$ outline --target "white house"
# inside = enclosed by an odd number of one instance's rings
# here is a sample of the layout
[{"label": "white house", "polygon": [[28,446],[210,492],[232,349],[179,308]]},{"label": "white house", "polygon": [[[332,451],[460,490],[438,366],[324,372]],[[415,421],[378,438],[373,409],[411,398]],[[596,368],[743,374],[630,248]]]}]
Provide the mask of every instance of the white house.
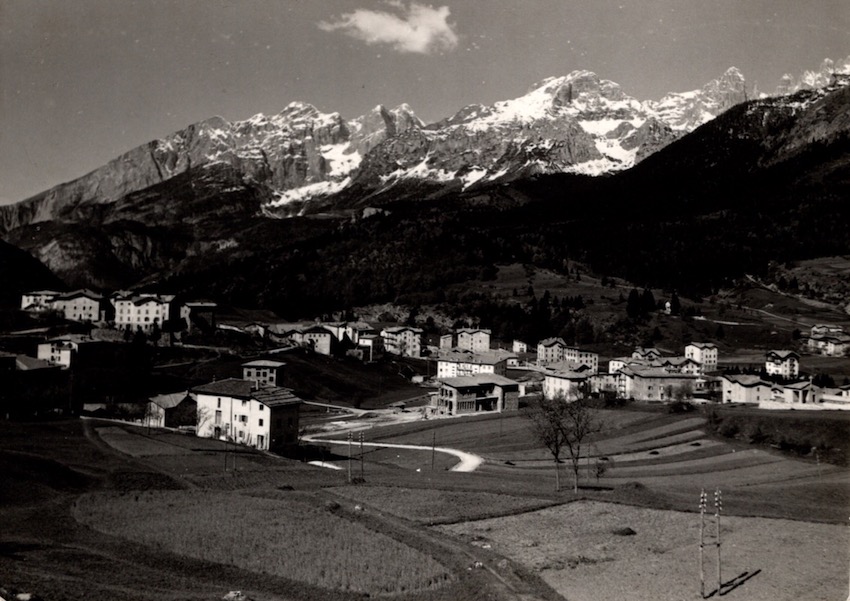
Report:
[{"label": "white house", "polygon": [[402,356],[415,357],[421,357],[421,341],[423,330],[419,328],[404,326],[394,327],[384,329],[381,334],[384,348],[387,352]]},{"label": "white house", "polygon": [[457,331],[457,348],[464,350],[468,350],[477,353],[489,351],[490,347],[491,330],[487,329],[473,328],[462,328]]},{"label": "white house", "polygon": [[528,353],[527,345],[525,342],[518,340],[513,340],[512,345],[512,351],[515,353]]},{"label": "white house", "polygon": [[101,305],[103,300],[102,296],[88,289],[82,289],[56,296],[50,304],[53,309],[61,312],[67,320],[86,322],[93,322],[101,319]]},{"label": "white house", "polygon": [[57,338],[37,345],[37,358],[41,360],[46,361],[52,365],[60,366],[64,369],[71,368],[74,353],[78,350],[78,343],[72,340],[61,338]]},{"label": "white house", "polygon": [[567,347],[563,349],[563,360],[573,364],[578,367],[585,366],[589,369],[591,374],[597,373],[599,365],[599,357],[597,353],[583,350],[573,347]]},{"label": "white house", "polygon": [[654,347],[636,347],[632,354],[632,358],[639,359],[649,360],[649,361],[658,359],[662,357],[662,353],[658,349]]},{"label": "white house", "polygon": [[766,353],[765,368],[769,375],[775,375],[790,379],[798,376],[799,372],[799,356],[795,351],[781,350],[771,350]]},{"label": "white house", "polygon": [[319,354],[327,355],[331,355],[332,339],[334,336],[331,331],[322,325],[314,325],[301,331],[301,338],[302,344],[310,348],[315,352]]},{"label": "white house", "polygon": [[124,291],[119,291],[112,294],[110,298],[115,312],[115,327],[120,330],[141,330],[147,332],[151,331],[155,325],[161,327],[163,322],[171,318],[174,295],[142,294]]},{"label": "white house", "polygon": [[597,373],[599,364],[598,354],[567,345],[561,338],[547,338],[539,343],[537,350],[538,354],[537,361],[538,366],[545,366],[565,361],[572,363],[577,367],[583,365],[591,369],[591,373]]},{"label": "white house", "polygon": [[287,365],[283,362],[278,361],[261,359],[242,364],[243,374],[243,380],[255,382],[258,387],[271,386],[279,386],[283,384],[283,368]]},{"label": "white house", "polygon": [[455,350],[441,352],[437,360],[437,379],[449,378],[479,374],[494,374],[504,376],[507,370],[507,363],[509,354],[492,351],[484,353],[475,353],[468,351]]},{"label": "white house", "polygon": [[759,403],[772,399],[772,384],[764,381],[756,375],[737,374],[733,375],[728,374],[721,376],[722,390],[722,403]]},{"label": "white house", "polygon": [[434,400],[434,410],[438,413],[448,415],[455,415],[488,411],[494,411],[498,412],[516,410],[518,407],[519,383],[502,376],[490,374],[479,374],[470,376],[455,377],[442,379],[439,393]]},{"label": "white house", "polygon": [[661,367],[645,367],[633,365],[624,367],[619,373],[618,397],[623,398],[629,398],[645,401],[674,401],[678,395],[685,400],[691,398],[697,387],[698,376],[686,374],[671,372]]},{"label": "white house", "polygon": [[537,364],[540,366],[545,366],[551,363],[559,362],[563,360],[563,353],[567,346],[563,339],[556,337],[552,337],[540,341],[537,346]]},{"label": "white house", "polygon": [[703,371],[701,364],[691,358],[685,357],[663,357],[652,361],[652,365],[664,368],[671,373],[679,373],[693,375],[701,375]]},{"label": "white house", "polygon": [[190,392],[197,402],[197,436],[227,440],[265,450],[279,450],[298,443],[299,405],[303,402],[288,389],[274,386],[258,388],[254,382],[232,378],[213,382],[193,388]]},{"label": "white house", "polygon": [[25,311],[36,312],[43,312],[52,309],[52,301],[63,293],[51,290],[41,290],[39,291],[33,291],[22,294],[21,301],[21,309]]},{"label": "white house", "polygon": [[718,349],[716,345],[712,343],[696,342],[692,342],[685,347],[685,357],[693,360],[700,364],[702,368],[700,373],[704,374],[710,372],[716,371],[718,362]]},{"label": "white house", "polygon": [[589,374],[585,372],[579,372],[567,370],[547,370],[544,375],[543,388],[543,394],[545,398],[552,399],[560,397],[567,401],[574,401],[582,398],[589,390],[588,386]]}]

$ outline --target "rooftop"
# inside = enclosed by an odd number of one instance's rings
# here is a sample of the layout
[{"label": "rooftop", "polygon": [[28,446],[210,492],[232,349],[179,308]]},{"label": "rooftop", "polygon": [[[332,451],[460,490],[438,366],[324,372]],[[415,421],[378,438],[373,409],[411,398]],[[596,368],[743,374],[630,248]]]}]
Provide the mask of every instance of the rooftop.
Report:
[{"label": "rooftop", "polygon": [[518,386],[517,382],[503,376],[492,374],[478,374],[469,376],[461,376],[449,378],[440,378],[439,381],[448,386],[455,388],[468,388],[491,384],[502,386]]},{"label": "rooftop", "polygon": [[232,378],[222,380],[218,380],[192,388],[190,392],[215,395],[228,396],[239,398],[250,398],[255,385],[254,381]]},{"label": "rooftop", "polygon": [[187,398],[188,394],[187,390],[182,392],[158,395],[149,398],[149,401],[164,409],[174,408]]},{"label": "rooftop", "polygon": [[259,389],[253,393],[252,398],[265,405],[271,408],[287,405],[299,404],[303,401],[299,398],[289,389],[278,387],[268,387]]},{"label": "rooftop", "polygon": [[256,367],[275,368],[282,367],[286,365],[286,363],[278,361],[260,359],[262,360],[256,360],[245,363],[242,364],[242,367]]}]

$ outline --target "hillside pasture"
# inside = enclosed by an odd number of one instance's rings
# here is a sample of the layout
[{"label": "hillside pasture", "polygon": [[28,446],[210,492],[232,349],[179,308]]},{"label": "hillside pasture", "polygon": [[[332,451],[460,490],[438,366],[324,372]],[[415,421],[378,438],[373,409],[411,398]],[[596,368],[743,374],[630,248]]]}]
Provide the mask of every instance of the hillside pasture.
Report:
[{"label": "hillside pasture", "polygon": [[179,555],[210,562],[232,565],[254,572],[299,580],[318,588],[373,594],[395,593],[433,588],[451,580],[448,571],[434,559],[391,538],[292,495],[279,495],[274,499],[208,491],[148,491],[124,494],[106,493],[84,495],[75,503],[74,517],[96,530]]},{"label": "hillside pasture", "polygon": [[365,486],[363,487],[342,487],[327,489],[332,493],[379,509],[403,518],[426,524],[436,524],[481,519],[488,517],[515,514],[550,506],[559,502],[545,498],[478,492],[432,489],[434,488],[409,488],[378,486]]}]

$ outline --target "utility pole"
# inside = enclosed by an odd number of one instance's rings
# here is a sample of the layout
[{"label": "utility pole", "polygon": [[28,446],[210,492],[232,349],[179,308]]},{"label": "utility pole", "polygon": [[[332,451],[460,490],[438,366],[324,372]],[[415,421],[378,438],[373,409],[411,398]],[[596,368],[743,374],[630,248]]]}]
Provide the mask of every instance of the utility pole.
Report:
[{"label": "utility pole", "polygon": [[435,465],[435,453],[436,435],[436,431],[433,432],[432,443],[431,464],[431,469],[433,472]]},{"label": "utility pole", "polygon": [[348,483],[351,484],[352,480],[352,435],[349,431],[347,436],[348,444]]},{"label": "utility pole", "polygon": [[364,475],[364,462],[363,447],[364,437],[362,431],[359,435],[360,451],[360,476],[361,480],[365,480]]},{"label": "utility pole", "polygon": [[722,574],[721,551],[721,522],[722,502],[721,491],[718,487],[715,492],[715,505],[716,527],[716,539],[717,559],[718,597],[722,592]]},{"label": "utility pole", "polygon": [[704,538],[705,516],[707,497],[704,489],[702,489],[699,506],[700,512],[700,529],[699,552],[700,582],[700,592],[701,598],[705,599],[705,581],[704,558]]}]

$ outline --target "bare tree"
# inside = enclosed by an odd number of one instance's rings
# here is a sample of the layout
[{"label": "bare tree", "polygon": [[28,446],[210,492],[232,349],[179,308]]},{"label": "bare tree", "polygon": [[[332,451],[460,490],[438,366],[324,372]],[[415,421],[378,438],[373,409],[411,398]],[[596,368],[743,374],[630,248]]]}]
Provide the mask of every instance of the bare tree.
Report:
[{"label": "bare tree", "polygon": [[531,420],[533,434],[552,453],[556,470],[556,490],[560,490],[559,464],[561,460],[561,455],[565,450],[570,461],[574,476],[574,492],[578,492],[578,483],[582,445],[587,442],[590,435],[601,430],[602,424],[596,409],[584,398],[574,401],[568,401],[560,394],[551,399],[543,398],[530,404],[525,414]]}]

